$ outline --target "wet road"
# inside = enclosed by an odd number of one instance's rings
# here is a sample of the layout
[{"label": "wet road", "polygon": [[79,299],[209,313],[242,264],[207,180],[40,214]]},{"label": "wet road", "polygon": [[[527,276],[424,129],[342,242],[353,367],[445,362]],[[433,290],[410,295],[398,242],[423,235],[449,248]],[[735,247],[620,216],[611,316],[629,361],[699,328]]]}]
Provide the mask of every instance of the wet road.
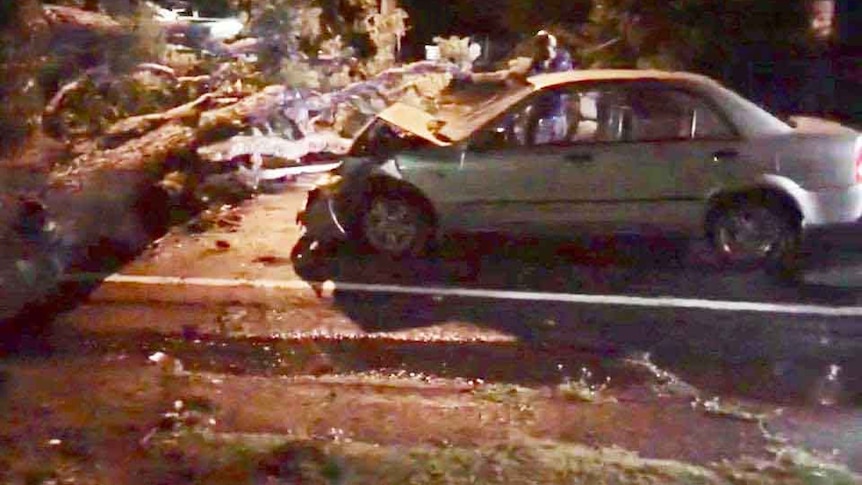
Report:
[{"label": "wet road", "polygon": [[[862,287],[856,286],[862,260],[842,254],[840,265],[812,267],[800,283],[781,283],[757,272],[732,272],[715,267],[704,249],[666,241],[606,240],[578,241],[512,240],[497,236],[461,238],[444,243],[435,259],[394,263],[383,258],[342,253],[295,267],[289,254],[300,234],[292,222],[304,196],[299,189],[259,197],[240,208],[240,224],[223,224],[200,234],[170,233],[117,273],[104,279],[80,306],[56,319],[50,345],[57,355],[146,355],[164,351],[180,360],[186,369],[208,375],[300,379],[306,376],[397,376],[454,390],[480,382],[541,388],[574,381],[593,388],[607,387],[621,403],[650,402],[649,413],[632,404],[633,422],[640,418],[640,451],[660,457],[679,456],[685,446],[663,448],[645,436],[680,431],[672,423],[658,424],[651,413],[664,407],[699,413],[720,399],[769,416],[766,426],[771,435],[827,454],[859,471],[862,465]],[[693,415],[680,420],[690,439],[711,435],[715,450],[686,458],[709,461],[744,452],[755,440],[753,432],[712,429]],[[548,433],[604,444],[627,442],[623,432],[598,425],[589,436],[578,434],[572,424]],[[562,407],[553,414],[563,421],[581,420]],[[106,275],[80,274],[76,278],[102,280]]]}]

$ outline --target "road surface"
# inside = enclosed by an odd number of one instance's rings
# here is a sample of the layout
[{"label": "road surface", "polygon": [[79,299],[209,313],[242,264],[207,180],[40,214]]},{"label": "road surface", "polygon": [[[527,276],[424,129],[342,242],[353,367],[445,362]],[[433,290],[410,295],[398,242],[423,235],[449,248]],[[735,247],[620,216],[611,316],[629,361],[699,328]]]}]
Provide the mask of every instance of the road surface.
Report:
[{"label": "road surface", "polygon": [[[33,350],[26,346],[6,354],[7,381],[28,382],[8,399],[23,408],[30,404],[27,396],[43,396],[52,416],[84,405],[69,396],[77,392],[103,393],[106,408],[117,393],[156,408],[168,399],[205,400],[217,432],[340,437],[384,445],[418,443],[471,445],[510,439],[514,434],[597,447],[619,446],[647,458],[678,460],[702,466],[745,457],[770,458],[776,445],[807,451],[862,471],[862,295],[856,258],[808,270],[802,283],[779,283],[758,272],[736,272],[718,269],[697,245],[686,252],[676,243],[632,240],[587,240],[571,243],[486,236],[445,241],[434,258],[404,263],[348,251],[296,268],[289,255],[300,234],[293,221],[305,195],[301,186],[255,197],[202,233],[175,228],[115,273],[83,272],[69,278],[99,283],[75,308],[56,317]],[[194,378],[179,390],[162,383],[157,397],[106,384],[119,374],[123,382],[150,378],[151,367],[168,367]],[[78,382],[72,389],[57,390],[57,382]],[[89,371],[100,378],[95,384],[85,378]]]}]

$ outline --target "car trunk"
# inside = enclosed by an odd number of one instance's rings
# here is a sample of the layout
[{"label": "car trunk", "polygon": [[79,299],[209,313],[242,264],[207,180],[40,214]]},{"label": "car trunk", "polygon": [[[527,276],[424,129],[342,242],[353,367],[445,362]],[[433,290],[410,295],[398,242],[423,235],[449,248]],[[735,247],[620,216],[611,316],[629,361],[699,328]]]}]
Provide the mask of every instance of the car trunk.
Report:
[{"label": "car trunk", "polygon": [[846,131],[798,131],[792,135],[776,140],[777,166],[780,174],[800,183],[806,190],[846,188],[862,182],[862,153],[862,135],[850,129]]}]

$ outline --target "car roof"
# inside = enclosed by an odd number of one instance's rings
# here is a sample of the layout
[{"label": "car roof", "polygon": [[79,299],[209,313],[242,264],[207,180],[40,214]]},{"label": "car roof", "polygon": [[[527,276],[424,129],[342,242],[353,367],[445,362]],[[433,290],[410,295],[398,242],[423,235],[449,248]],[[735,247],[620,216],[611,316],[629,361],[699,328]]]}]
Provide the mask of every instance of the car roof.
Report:
[{"label": "car roof", "polygon": [[398,106],[393,106],[381,113],[381,117],[410,131],[424,137],[435,136],[435,142],[447,144],[467,138],[477,129],[506,111],[509,107],[525,98],[536,91],[560,85],[583,82],[646,81],[685,82],[702,86],[719,87],[718,83],[707,77],[691,73],[653,70],[617,69],[591,69],[539,74],[527,78],[526,82],[506,85],[478,83],[467,88],[465,92],[457,92],[443,97],[431,115],[442,126],[433,135],[427,130],[416,130],[416,110],[410,111]]},{"label": "car roof", "polygon": [[705,84],[716,84],[715,81],[705,76],[683,71],[644,70],[632,69],[588,69],[586,70],[574,70],[559,72],[538,74],[528,78],[528,82],[538,89],[576,82],[587,82],[592,81],[599,82],[608,81],[639,80],[684,81]]},{"label": "car roof", "polygon": [[583,82],[646,81],[653,80],[667,82],[683,82],[705,86],[715,87],[719,84],[708,77],[691,73],[655,70],[615,69],[590,69],[538,74],[527,78],[526,83],[489,90],[490,95],[470,100],[455,100],[450,104],[441,106],[433,116],[444,123],[438,134],[448,141],[456,141],[468,137],[478,128],[493,119],[514,104],[536,91],[560,85]]}]

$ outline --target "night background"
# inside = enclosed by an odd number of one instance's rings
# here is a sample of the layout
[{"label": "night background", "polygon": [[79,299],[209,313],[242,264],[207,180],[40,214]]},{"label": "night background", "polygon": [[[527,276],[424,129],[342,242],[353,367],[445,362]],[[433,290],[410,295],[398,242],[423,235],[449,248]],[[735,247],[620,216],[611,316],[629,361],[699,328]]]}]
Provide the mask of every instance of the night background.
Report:
[{"label": "night background", "polygon": [[[862,0],[0,0],[0,433],[0,485],[479,484],[847,485],[862,479]],[[552,32],[573,63],[535,36],[540,29]]]},{"label": "night background", "polygon": [[[707,0],[692,0],[680,2],[648,1],[559,1],[491,0],[484,2],[457,0],[426,1],[405,0],[400,3],[410,15],[410,27],[403,41],[405,58],[418,58],[424,55],[424,46],[437,36],[470,36],[486,48],[487,69],[511,54],[512,49],[540,29],[551,29],[582,64],[627,67],[638,65],[637,58],[667,53],[683,61],[675,67],[704,73],[723,80],[733,87],[779,113],[801,112],[835,117],[858,125],[862,116],[860,73],[862,42],[862,3],[858,0],[835,0],[832,33],[823,40],[806,34],[810,18],[809,2],[798,0],[775,2],[734,2]],[[640,18],[634,29],[642,31],[645,38],[640,47],[625,49],[620,44],[591,55],[583,55],[584,50],[625,34],[625,17],[634,15]],[[594,6],[603,5],[610,14],[602,18],[596,16]]]}]

